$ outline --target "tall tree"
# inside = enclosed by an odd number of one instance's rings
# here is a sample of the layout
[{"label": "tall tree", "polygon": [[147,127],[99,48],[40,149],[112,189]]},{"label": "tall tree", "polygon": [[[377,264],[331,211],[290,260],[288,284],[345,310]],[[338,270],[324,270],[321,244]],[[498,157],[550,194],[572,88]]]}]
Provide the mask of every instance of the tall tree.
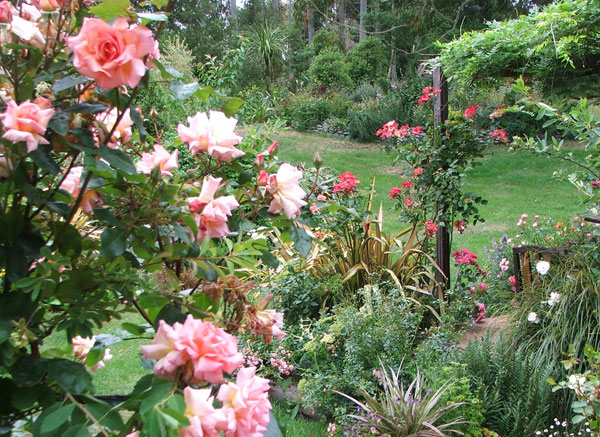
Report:
[{"label": "tall tree", "polygon": [[312,4],[308,1],[307,8],[307,35],[308,45],[312,44],[314,37],[315,32],[314,11]]},{"label": "tall tree", "polygon": [[361,42],[366,38],[366,34],[365,17],[367,13],[367,0],[360,0],[360,5],[359,26],[359,42]]},{"label": "tall tree", "polygon": [[347,42],[346,19],[346,0],[337,0],[337,22],[340,40],[341,40],[344,47],[347,48],[348,46]]},{"label": "tall tree", "polygon": [[229,0],[229,11],[231,20],[231,24],[234,30],[237,31],[237,24],[238,26],[237,19],[237,7],[236,0]]}]

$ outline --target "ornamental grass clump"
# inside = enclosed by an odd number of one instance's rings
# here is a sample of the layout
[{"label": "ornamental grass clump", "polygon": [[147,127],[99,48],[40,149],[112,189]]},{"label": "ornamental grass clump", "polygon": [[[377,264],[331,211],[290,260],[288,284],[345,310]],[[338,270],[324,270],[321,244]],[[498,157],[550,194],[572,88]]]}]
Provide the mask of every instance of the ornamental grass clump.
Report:
[{"label": "ornamental grass clump", "polygon": [[364,399],[365,403],[343,393],[338,393],[354,402],[358,407],[362,414],[358,415],[352,414],[348,417],[358,420],[361,428],[370,434],[398,437],[414,437],[464,435],[454,427],[466,423],[459,417],[449,422],[444,420],[448,413],[460,407],[464,403],[453,403],[445,406],[440,400],[452,384],[448,382],[434,392],[430,389],[426,389],[426,382],[422,373],[418,370],[415,378],[406,388],[403,382],[399,379],[400,371],[396,372],[390,368],[389,374],[382,363],[381,367],[380,380],[383,388],[377,396],[372,396],[364,390],[359,392]]}]

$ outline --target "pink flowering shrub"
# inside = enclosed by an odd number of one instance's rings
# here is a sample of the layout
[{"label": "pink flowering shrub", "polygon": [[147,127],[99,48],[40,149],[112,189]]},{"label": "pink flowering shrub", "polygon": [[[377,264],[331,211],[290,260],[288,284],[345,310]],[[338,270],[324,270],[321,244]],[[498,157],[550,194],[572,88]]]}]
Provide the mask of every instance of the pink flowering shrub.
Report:
[{"label": "pink flowering shrub", "polygon": [[[176,435],[261,435],[269,421],[268,382],[243,367],[236,336],[245,333],[265,343],[285,336],[283,315],[270,307],[253,279],[280,265],[268,233],[290,234],[293,244],[310,248],[313,238],[301,233],[294,219],[308,213],[306,193],[301,187],[303,170],[276,161],[277,144],[258,134],[242,145],[233,114],[242,102],[236,98],[218,97],[226,102],[221,109],[189,116],[187,124],[145,131],[155,120],[156,110],[145,115],[136,107],[141,86],[156,82],[182,100],[189,91],[205,102],[214,91],[194,83],[182,85],[174,71],[161,65],[158,39],[174,3],[152,5],[152,12],[136,12],[139,4],[57,0],[27,0],[16,3],[0,1],[1,52],[4,68],[0,70],[0,185],[3,191],[0,219],[0,309],[0,325],[9,340],[2,342],[3,426],[13,427],[14,418],[23,418],[25,428],[36,434],[69,435],[89,428],[99,435],[171,436]],[[143,376],[142,367],[125,369],[140,378],[128,400],[109,410],[95,396],[90,371],[111,366],[112,345],[132,336],[141,337],[154,328],[155,338],[142,347],[143,365],[152,364],[154,375]],[[121,317],[124,308],[139,315],[112,335],[99,333],[106,324]],[[166,146],[176,131],[189,150]],[[23,403],[17,399],[26,389],[39,394]],[[65,341],[63,346],[47,345],[50,335]],[[36,375],[22,369],[40,369]],[[254,156],[239,164],[246,154]]]},{"label": "pink flowering shrub", "polygon": [[356,191],[356,187],[361,183],[356,178],[353,173],[348,170],[340,175],[338,179],[337,184],[334,185],[333,189],[333,193],[342,193],[348,195]]}]

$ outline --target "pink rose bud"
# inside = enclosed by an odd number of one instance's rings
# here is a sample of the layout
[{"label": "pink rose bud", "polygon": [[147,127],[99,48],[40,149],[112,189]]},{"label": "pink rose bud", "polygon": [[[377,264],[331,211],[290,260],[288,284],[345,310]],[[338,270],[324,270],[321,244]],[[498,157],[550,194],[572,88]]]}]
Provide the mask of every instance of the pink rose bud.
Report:
[{"label": "pink rose bud", "polygon": [[269,177],[268,173],[264,170],[261,170],[258,176],[257,180],[257,184],[262,187],[263,186],[267,186]]},{"label": "pink rose bud", "polygon": [[277,141],[273,141],[273,142],[270,147],[269,147],[267,151],[269,154],[273,154],[273,153],[277,147],[278,146],[278,142]]},{"label": "pink rose bud", "polygon": [[11,4],[9,1],[5,0],[0,2],[0,23],[10,23],[12,19],[12,11]]},{"label": "pink rose bud", "polygon": [[261,166],[263,164],[264,160],[264,155],[262,154],[260,154],[258,155],[257,156],[255,164],[258,166]]}]

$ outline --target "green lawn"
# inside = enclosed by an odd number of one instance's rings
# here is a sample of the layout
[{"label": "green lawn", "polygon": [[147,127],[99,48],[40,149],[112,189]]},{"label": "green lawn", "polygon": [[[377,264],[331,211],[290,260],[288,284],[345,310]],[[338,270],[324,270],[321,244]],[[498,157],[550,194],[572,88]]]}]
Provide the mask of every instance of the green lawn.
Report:
[{"label": "green lawn", "polygon": [[[468,172],[466,191],[473,191],[489,201],[480,210],[486,221],[468,229],[463,235],[455,235],[454,248],[467,248],[481,255],[485,246],[490,246],[491,237],[500,238],[504,232],[513,236],[517,230],[516,224],[521,214],[548,216],[558,220],[564,220],[581,212],[580,198],[576,189],[568,183],[555,180],[552,176],[554,170],[562,163],[526,152],[511,152],[503,147],[495,146],[488,151],[481,165]],[[376,144],[362,144],[322,135],[286,131],[274,136],[279,142],[279,158],[297,165],[304,162],[311,166],[315,152],[319,152],[325,165],[339,172],[352,171],[361,182],[360,187],[365,190],[369,188],[372,177],[376,177],[376,208],[383,202],[384,216],[384,229],[389,232],[399,231],[402,227],[393,208],[394,202],[388,199],[389,189],[401,184],[404,179],[401,168],[392,166],[392,155],[386,153]],[[576,156],[585,157],[583,150],[576,150]]]}]

